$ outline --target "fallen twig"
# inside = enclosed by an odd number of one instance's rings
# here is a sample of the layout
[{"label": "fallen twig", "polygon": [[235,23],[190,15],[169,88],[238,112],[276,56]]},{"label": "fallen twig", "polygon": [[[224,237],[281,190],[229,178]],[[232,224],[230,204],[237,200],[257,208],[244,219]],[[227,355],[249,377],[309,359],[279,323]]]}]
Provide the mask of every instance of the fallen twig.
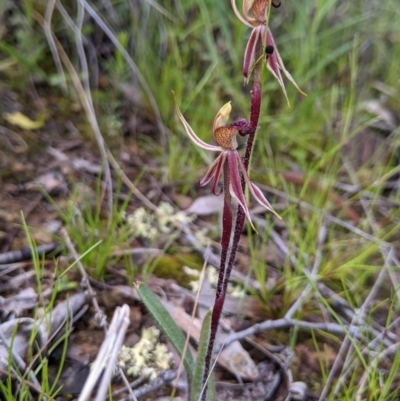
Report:
[{"label": "fallen twig", "polygon": [[18,375],[14,373],[10,373],[10,372],[0,368],[0,375],[8,376],[12,378],[14,380],[21,381],[19,382],[29,387],[33,390],[39,394],[41,394],[46,400],[46,398],[50,398],[50,396],[44,393],[41,389],[41,388],[32,383],[27,380],[23,379]]},{"label": "fallen twig", "polygon": [[286,329],[294,327],[305,330],[314,330],[325,331],[334,334],[341,334],[343,335],[348,334],[357,337],[361,336],[363,329],[354,326],[350,327],[335,323],[316,323],[298,320],[290,318],[282,318],[275,320],[268,320],[254,325],[244,330],[230,334],[227,338],[224,345],[226,346],[237,340],[241,340],[247,337],[258,333],[264,331]]},{"label": "fallen twig", "polygon": [[125,333],[129,325],[129,306],[125,304],[121,307],[117,307],[112,320],[107,331],[106,336],[94,362],[92,366],[90,374],[79,397],[78,401],[85,401],[89,400],[96,385],[102,375],[102,379],[99,385],[95,401],[102,401],[106,398],[106,394],[112,377],[113,372],[116,368],[116,363],[125,335]]},{"label": "fallen twig", "polygon": [[[174,380],[176,376],[176,371],[170,370],[161,373],[157,378],[153,380],[149,383],[143,386],[139,389],[133,391],[134,397],[139,398],[154,392],[165,385],[165,384]],[[120,401],[131,401],[134,399],[130,397],[126,397]]]},{"label": "fallen twig", "polygon": [[[331,369],[328,377],[320,396],[320,401],[324,400],[333,381],[333,380],[337,375],[340,366],[343,366],[342,373],[345,367],[349,365],[352,358],[354,349],[359,343],[359,339],[346,337],[341,346],[339,352]],[[366,317],[372,301],[375,297],[387,273],[388,262],[389,258],[388,257],[383,269],[382,269],[371,290],[364,302],[352,319],[351,326],[359,325],[363,323]],[[334,394],[337,395],[344,381],[344,380],[352,369],[348,369],[347,375],[339,375],[339,379],[335,389]],[[343,355],[347,350],[347,355],[343,364]]]},{"label": "fallen twig", "polygon": [[[348,319],[352,321],[355,315],[355,313],[346,300],[341,297],[324,284],[325,283],[318,282],[317,287],[320,292],[325,298],[332,299],[340,306],[340,308]],[[288,248],[279,235],[275,230],[271,230],[270,234],[273,240],[278,247],[285,256],[290,258],[290,259],[294,267],[297,265],[297,259],[295,255],[291,255]],[[381,333],[378,330],[372,327],[369,327],[368,323],[364,320],[362,321],[358,320],[360,326],[363,326],[363,330],[371,333],[375,336],[377,336]],[[390,346],[396,340],[394,337],[392,342],[389,338],[385,338],[384,342],[386,346]],[[304,269],[309,276],[312,273],[307,265]]]},{"label": "fallen twig", "polygon": [[[27,260],[31,260],[33,256],[33,253],[30,247],[23,247],[23,248],[7,252],[0,255],[0,264],[8,264],[15,263]],[[51,244],[46,244],[38,246],[37,247],[34,252],[40,257],[45,256],[51,253],[57,254],[61,252],[63,246],[59,243],[49,243]]]}]

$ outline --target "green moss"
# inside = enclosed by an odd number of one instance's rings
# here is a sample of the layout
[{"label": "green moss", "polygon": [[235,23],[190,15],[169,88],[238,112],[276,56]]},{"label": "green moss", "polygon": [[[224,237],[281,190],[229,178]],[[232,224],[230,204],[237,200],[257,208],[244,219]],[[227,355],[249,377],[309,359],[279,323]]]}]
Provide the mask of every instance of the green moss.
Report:
[{"label": "green moss", "polygon": [[203,261],[199,256],[195,254],[182,253],[178,253],[173,255],[165,255],[160,258],[159,259],[155,267],[153,274],[157,277],[167,279],[171,279],[175,280],[178,284],[186,288],[189,288],[189,282],[198,279],[198,277],[191,275],[186,274],[183,268],[184,266],[201,271],[203,265]]}]

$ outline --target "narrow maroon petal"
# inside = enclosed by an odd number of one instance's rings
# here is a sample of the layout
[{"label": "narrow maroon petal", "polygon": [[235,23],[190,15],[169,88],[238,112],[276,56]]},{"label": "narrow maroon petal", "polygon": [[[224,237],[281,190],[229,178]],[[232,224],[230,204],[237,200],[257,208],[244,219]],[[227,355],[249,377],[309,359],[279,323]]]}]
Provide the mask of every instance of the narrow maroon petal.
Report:
[{"label": "narrow maroon petal", "polygon": [[273,74],[278,81],[283,91],[287,101],[290,106],[289,101],[286,92],[284,84],[280,70],[282,70],[285,75],[301,94],[306,95],[299,87],[291,75],[286,69],[284,65],[273,37],[272,32],[268,28],[267,39],[267,46],[272,46],[274,49],[273,53],[267,57],[267,67]]},{"label": "narrow maroon petal", "polygon": [[215,160],[212,164],[204,177],[200,180],[199,184],[200,186],[204,186],[208,184],[215,175],[218,170],[220,175],[221,167],[221,166],[218,165],[221,164],[221,158],[223,158],[224,153],[221,153]]},{"label": "narrow maroon petal", "polygon": [[280,69],[282,70],[286,77],[296,88],[302,95],[307,96],[307,94],[302,91],[297,84],[292,76],[286,69],[284,65],[278,50],[275,46],[275,51],[278,64]]},{"label": "narrow maroon petal", "polygon": [[289,102],[280,70],[280,64],[278,59],[279,53],[275,43],[271,32],[269,28],[268,30],[267,37],[267,46],[271,46],[274,48],[274,52],[270,55],[268,55],[267,60],[267,67],[272,73],[277,80],[281,88],[288,103],[289,105]]},{"label": "narrow maroon petal", "polygon": [[249,185],[250,190],[253,195],[258,202],[260,204],[275,215],[275,216],[281,220],[282,220],[281,216],[274,210],[260,189],[253,183],[249,181],[248,183]]},{"label": "narrow maroon petal", "polygon": [[243,69],[243,75],[245,79],[245,83],[247,84],[249,77],[251,73],[251,69],[255,60],[255,51],[258,40],[259,40],[260,31],[257,27],[252,30],[252,31],[246,46],[244,58]]},{"label": "narrow maroon petal", "polygon": [[265,197],[261,190],[253,183],[251,182],[249,177],[245,169],[245,167],[239,155],[238,155],[237,159],[243,174],[246,182],[249,186],[249,188],[252,194],[259,204],[261,205],[274,214],[280,219],[282,218],[277,214],[268,201]]},{"label": "narrow maroon petal", "polygon": [[218,157],[219,161],[219,162],[216,167],[214,174],[213,182],[212,187],[212,193],[216,196],[220,195],[222,191],[222,188],[218,193],[217,191],[217,187],[222,170],[223,167],[226,159],[226,157],[225,153],[223,153]]},{"label": "narrow maroon petal", "polygon": [[240,156],[237,151],[228,151],[227,157],[229,165],[230,183],[230,191],[232,196],[237,200],[239,204],[242,208],[246,215],[253,229],[257,231],[252,223],[251,218],[246,202],[242,187],[240,178],[238,160],[240,160]]}]

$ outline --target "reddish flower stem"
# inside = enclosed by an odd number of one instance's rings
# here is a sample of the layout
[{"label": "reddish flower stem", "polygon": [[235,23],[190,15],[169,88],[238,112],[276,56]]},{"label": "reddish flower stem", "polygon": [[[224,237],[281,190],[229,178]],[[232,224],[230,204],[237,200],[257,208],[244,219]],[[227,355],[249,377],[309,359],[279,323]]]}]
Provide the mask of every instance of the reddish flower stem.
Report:
[{"label": "reddish flower stem", "polygon": [[218,282],[216,292],[216,300],[220,297],[222,289],[222,285],[224,274],[224,267],[226,263],[232,232],[233,220],[231,208],[230,181],[228,160],[226,160],[223,167],[224,203],[222,223],[221,251],[221,256],[219,274]]},{"label": "reddish flower stem", "polygon": [[230,183],[229,168],[227,160],[226,160],[223,167],[223,183],[224,203],[222,223],[221,250],[221,256],[219,274],[214,305],[211,319],[210,338],[209,338],[203,378],[203,387],[205,387],[203,391],[202,400],[206,399],[206,386],[212,359],[213,349],[219,321],[222,311],[225,298],[226,290],[223,285],[225,281],[225,266],[228,254],[231,236],[232,234],[233,221],[231,207]]},{"label": "reddish flower stem", "polygon": [[[254,74],[254,80],[251,98],[250,120],[250,124],[252,128],[248,136],[243,162],[246,169],[248,171],[251,154],[253,147],[254,141],[259,119],[261,106],[261,94],[260,75],[261,65],[259,64],[255,67]],[[232,244],[228,261],[224,274],[224,279],[222,293],[226,293],[228,283],[231,272],[233,268],[245,220],[245,213],[239,204],[238,208],[233,237]],[[244,192],[246,187],[245,179],[242,174],[241,184]]]},{"label": "reddish flower stem", "polygon": [[[238,205],[238,209],[232,242],[232,245],[229,253],[229,248],[233,226],[232,222],[231,199],[229,187],[229,173],[228,164],[224,163],[224,191],[223,227],[221,241],[221,257],[218,281],[215,300],[212,315],[210,335],[205,363],[205,367],[203,379],[203,386],[206,386],[206,382],[209,375],[214,345],[218,327],[219,320],[221,315],[224,303],[229,279],[234,263],[245,220],[245,214],[242,208]],[[261,65],[259,62],[254,69],[254,81],[251,96],[250,121],[250,125],[243,162],[247,172],[248,169],[256,132],[260,115],[261,103],[261,87],[260,83]],[[241,181],[243,191],[245,191],[246,183],[242,174]],[[203,390],[202,401],[206,400],[206,389]],[[230,256],[227,263],[228,251]]]}]

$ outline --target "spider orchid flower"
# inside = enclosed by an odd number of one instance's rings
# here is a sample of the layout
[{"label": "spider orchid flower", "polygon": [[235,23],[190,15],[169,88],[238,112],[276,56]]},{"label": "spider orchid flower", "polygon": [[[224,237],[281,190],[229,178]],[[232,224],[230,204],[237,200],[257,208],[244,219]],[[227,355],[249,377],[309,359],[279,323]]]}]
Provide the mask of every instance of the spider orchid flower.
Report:
[{"label": "spider orchid flower", "polygon": [[[265,56],[267,67],[277,80],[281,88],[289,105],[289,102],[281,72],[281,70],[286,77],[303,95],[307,95],[300,90],[290,73],[286,70],[275,43],[271,30],[266,28],[267,14],[269,0],[243,0],[243,17],[239,12],[236,6],[236,0],[231,0],[233,10],[237,18],[244,24],[253,29],[247,44],[245,51],[243,67],[243,74],[245,83],[247,84],[256,61],[256,50],[259,45],[265,52]],[[272,6],[276,7],[280,7],[280,2],[272,2]],[[253,16],[248,13],[251,12]]]},{"label": "spider orchid flower", "polygon": [[259,188],[255,184],[251,182],[242,160],[237,150],[238,145],[236,137],[237,133],[242,127],[239,119],[237,124],[225,125],[229,117],[231,110],[231,105],[228,101],[219,111],[214,120],[213,127],[213,135],[218,146],[207,144],[198,137],[188,123],[176,104],[176,111],[180,121],[189,137],[196,145],[206,150],[220,152],[219,156],[215,160],[204,177],[200,180],[199,185],[204,186],[212,181],[212,193],[217,196],[221,194],[222,190],[218,191],[217,186],[225,164],[226,164],[229,172],[229,188],[231,196],[236,199],[239,204],[242,208],[252,227],[255,229],[252,223],[249,210],[247,206],[245,197],[241,183],[240,170],[252,194],[258,203],[273,213],[279,218],[280,217],[274,210]]}]

